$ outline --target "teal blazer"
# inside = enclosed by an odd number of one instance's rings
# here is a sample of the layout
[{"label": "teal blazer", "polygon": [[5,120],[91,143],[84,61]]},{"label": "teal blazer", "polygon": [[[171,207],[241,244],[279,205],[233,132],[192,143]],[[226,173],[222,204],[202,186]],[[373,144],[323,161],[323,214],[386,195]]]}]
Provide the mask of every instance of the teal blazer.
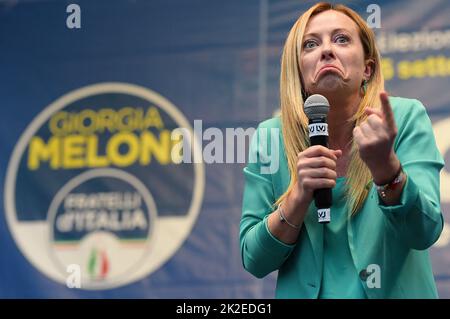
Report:
[{"label": "teal blazer", "polygon": [[[362,208],[347,224],[348,243],[353,261],[362,281],[367,280],[367,267],[374,264],[380,266],[380,286],[369,288],[365,281],[363,285],[368,298],[437,298],[437,294],[428,249],[438,239],[443,227],[443,219],[440,207],[439,180],[439,173],[444,165],[444,161],[436,146],[430,120],[423,105],[417,100],[395,97],[390,98],[398,129],[398,133],[394,145],[395,151],[408,177],[401,196],[400,204],[393,206],[384,206],[380,201],[375,187],[371,183],[368,196]],[[256,277],[261,278],[278,269],[276,292],[276,298],[318,298],[320,289],[323,269],[323,225],[317,222],[317,213],[313,202],[310,206],[296,244],[288,245],[275,238],[268,230],[267,217],[273,210],[272,205],[286,190],[291,180],[283,144],[280,118],[273,118],[261,123],[253,136],[249,152],[249,164],[244,168],[245,184],[240,232],[240,244],[243,267]],[[275,129],[269,133],[264,129]]]}]

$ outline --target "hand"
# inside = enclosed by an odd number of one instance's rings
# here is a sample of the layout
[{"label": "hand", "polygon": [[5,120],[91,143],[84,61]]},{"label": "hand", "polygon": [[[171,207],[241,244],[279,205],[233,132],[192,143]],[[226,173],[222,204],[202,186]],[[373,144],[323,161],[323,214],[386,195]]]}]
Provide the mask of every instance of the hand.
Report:
[{"label": "hand", "polygon": [[313,198],[313,194],[314,190],[324,188],[335,188],[337,175],[336,170],[336,161],[342,154],[342,150],[332,150],[320,145],[315,145],[298,154],[297,169],[297,187],[294,188],[294,195],[297,201],[309,205]]},{"label": "hand", "polygon": [[353,129],[353,136],[358,148],[361,159],[365,162],[372,174],[374,182],[379,185],[387,183],[393,178],[400,168],[400,163],[393,149],[394,141],[397,135],[397,127],[395,121],[393,112],[386,93],[383,91],[380,95],[382,109],[378,110],[371,108],[366,108],[367,118],[368,119]]}]

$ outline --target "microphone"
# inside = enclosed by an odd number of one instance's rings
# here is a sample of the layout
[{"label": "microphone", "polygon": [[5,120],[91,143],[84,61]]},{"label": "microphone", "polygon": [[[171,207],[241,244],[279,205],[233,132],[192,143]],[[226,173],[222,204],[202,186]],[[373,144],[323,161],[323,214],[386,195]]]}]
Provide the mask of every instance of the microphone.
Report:
[{"label": "microphone", "polygon": [[[328,127],[326,118],[329,111],[329,102],[323,95],[315,94],[307,98],[304,104],[304,111],[309,120],[309,126],[308,124],[309,131],[310,145],[321,145],[328,148]],[[331,188],[324,188],[322,189],[318,189],[314,191],[314,196],[315,204],[318,210],[318,223],[329,223],[331,219],[331,213],[330,208],[332,204],[332,192]]]}]

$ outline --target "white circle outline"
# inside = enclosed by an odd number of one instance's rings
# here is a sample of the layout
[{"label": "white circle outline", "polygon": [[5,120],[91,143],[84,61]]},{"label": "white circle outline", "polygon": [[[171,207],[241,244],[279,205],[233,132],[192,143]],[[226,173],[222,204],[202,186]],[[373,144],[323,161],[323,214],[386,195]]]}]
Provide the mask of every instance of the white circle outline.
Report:
[{"label": "white circle outline", "polygon": [[[21,252],[32,265],[48,277],[56,281],[50,272],[35,263],[33,259],[27,251],[25,245],[15,232],[14,227],[18,222],[16,216],[17,214],[14,199],[15,195],[15,187],[19,163],[26,149],[28,142],[31,138],[42,126],[53,113],[76,101],[90,96],[107,93],[119,93],[137,96],[155,103],[165,111],[182,127],[187,128],[193,135],[192,144],[194,158],[202,158],[202,154],[200,149],[198,136],[182,113],[167,99],[159,94],[147,88],[133,84],[117,82],[106,82],[86,86],[69,92],[59,98],[41,111],[27,127],[19,139],[12,153],[6,172],[4,200],[7,224],[11,234],[16,244]],[[187,214],[193,221],[197,218],[204,195],[205,179],[204,164],[202,160],[198,163],[193,161],[195,178],[193,194],[190,207]],[[170,256],[172,256],[186,239],[193,227],[194,223],[192,222],[186,236],[180,241],[178,246]],[[160,263],[160,268],[170,257]]]},{"label": "white circle outline", "polygon": [[[147,241],[151,241],[145,245],[148,251],[133,265],[126,270],[131,272],[139,268],[144,260],[148,258],[148,254],[152,252],[150,249],[154,242],[154,234],[155,225],[158,221],[157,209],[152,195],[142,182],[133,175],[125,171],[114,168],[102,168],[98,169],[92,169],[84,172],[76,176],[70,180],[57,192],[50,205],[47,218],[48,225],[51,225],[49,229],[49,248],[51,252],[51,258],[53,258],[57,266],[63,264],[56,258],[54,250],[51,246],[54,234],[53,229],[53,221],[55,220],[58,208],[68,193],[85,182],[92,179],[100,177],[109,177],[115,178],[132,185],[135,189],[139,191],[143,198],[149,211],[149,220],[150,224]],[[116,279],[107,281],[106,283],[83,283],[82,288],[87,290],[94,289],[110,289],[119,286],[123,283],[133,283],[143,278],[141,277],[134,278],[130,281],[123,278],[123,274]],[[67,275],[66,269],[58,267],[63,274]]]}]

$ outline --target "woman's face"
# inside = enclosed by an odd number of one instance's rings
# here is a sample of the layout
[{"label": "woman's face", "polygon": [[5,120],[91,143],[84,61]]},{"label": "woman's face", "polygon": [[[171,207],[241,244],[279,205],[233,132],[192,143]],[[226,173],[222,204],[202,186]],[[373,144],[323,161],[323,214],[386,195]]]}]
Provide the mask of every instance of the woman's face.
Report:
[{"label": "woman's face", "polygon": [[364,50],[360,39],[357,25],[351,18],[340,12],[332,10],[328,10],[318,14],[310,19],[307,25],[302,45],[301,58],[301,74],[306,91],[310,94],[322,94],[328,96],[345,93],[350,94],[359,92],[363,79],[369,79],[371,71],[371,63],[365,63]]}]

